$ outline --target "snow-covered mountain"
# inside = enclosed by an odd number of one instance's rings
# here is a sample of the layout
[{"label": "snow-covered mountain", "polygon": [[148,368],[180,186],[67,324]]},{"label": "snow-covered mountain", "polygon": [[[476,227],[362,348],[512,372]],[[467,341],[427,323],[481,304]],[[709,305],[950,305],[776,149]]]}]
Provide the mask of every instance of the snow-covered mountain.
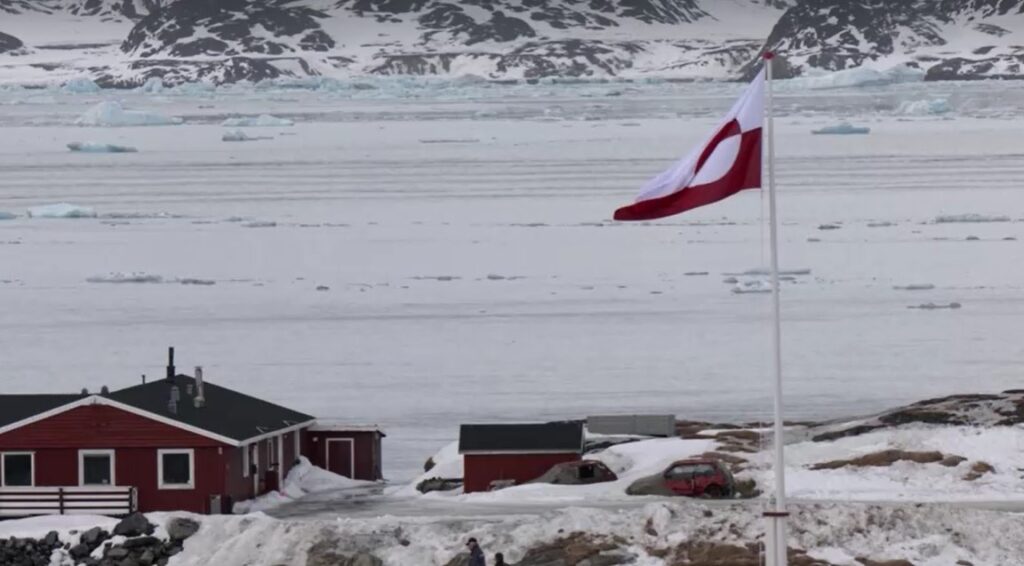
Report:
[{"label": "snow-covered mountain", "polygon": [[151,77],[161,77],[168,83],[202,80],[220,83],[281,77],[387,75],[477,75],[494,79],[535,79],[549,77],[652,77],[729,80],[751,73],[759,52],[767,47],[780,53],[785,64],[781,72],[789,76],[867,66],[881,68],[904,64],[925,70],[930,78],[1024,77],[1024,0],[631,0],[0,0],[0,63],[16,81],[51,81],[86,74],[107,85],[137,85]]}]

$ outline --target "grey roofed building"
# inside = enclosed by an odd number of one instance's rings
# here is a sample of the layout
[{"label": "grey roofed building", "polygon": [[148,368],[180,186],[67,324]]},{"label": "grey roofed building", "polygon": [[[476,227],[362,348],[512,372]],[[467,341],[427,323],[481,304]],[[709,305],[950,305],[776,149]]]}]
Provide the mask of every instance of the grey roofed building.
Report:
[{"label": "grey roofed building", "polygon": [[[198,389],[195,378],[179,374],[170,379],[160,379],[112,392],[107,396],[112,400],[225,437],[238,441],[242,441],[302,423],[313,421],[315,417],[205,381],[203,385],[205,405],[198,409],[193,402]],[[172,387],[177,387],[179,397],[174,413],[169,408]]]},{"label": "grey roofed building", "polygon": [[88,395],[72,394],[0,394],[0,428],[82,399]]},{"label": "grey roofed building", "polygon": [[482,453],[582,453],[584,440],[583,423],[578,421],[536,424],[467,424],[460,427],[459,453],[463,454]]}]

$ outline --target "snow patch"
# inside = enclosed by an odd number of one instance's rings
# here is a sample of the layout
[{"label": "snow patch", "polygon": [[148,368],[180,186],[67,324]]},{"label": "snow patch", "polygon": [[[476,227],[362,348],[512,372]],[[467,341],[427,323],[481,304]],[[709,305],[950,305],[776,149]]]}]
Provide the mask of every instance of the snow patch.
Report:
[{"label": "snow patch", "polygon": [[251,500],[239,502],[234,505],[233,512],[237,514],[244,514],[268,510],[301,498],[314,493],[377,485],[372,482],[351,479],[312,465],[306,457],[301,456],[298,463],[288,473],[280,491],[272,492]]}]

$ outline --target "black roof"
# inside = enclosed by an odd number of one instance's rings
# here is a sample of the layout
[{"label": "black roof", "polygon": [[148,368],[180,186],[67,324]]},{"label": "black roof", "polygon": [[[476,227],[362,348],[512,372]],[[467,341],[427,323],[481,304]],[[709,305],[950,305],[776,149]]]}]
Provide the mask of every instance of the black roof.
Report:
[{"label": "black roof", "polygon": [[537,424],[470,424],[461,426],[459,449],[460,453],[485,452],[582,452],[583,440],[583,423],[578,421]]},{"label": "black roof", "polygon": [[0,395],[0,427],[6,426],[81,399],[83,395],[65,394],[26,394],[22,395],[16,394],[8,395]]},{"label": "black roof", "polygon": [[[234,440],[241,441],[313,420],[313,416],[296,411],[204,381],[205,407],[195,408],[193,400],[196,390],[194,377],[178,374],[172,381],[160,379],[113,392],[107,396],[112,400]],[[169,408],[172,386],[178,387],[180,400],[177,404],[177,411],[172,413]],[[188,394],[191,385],[192,396]]]}]

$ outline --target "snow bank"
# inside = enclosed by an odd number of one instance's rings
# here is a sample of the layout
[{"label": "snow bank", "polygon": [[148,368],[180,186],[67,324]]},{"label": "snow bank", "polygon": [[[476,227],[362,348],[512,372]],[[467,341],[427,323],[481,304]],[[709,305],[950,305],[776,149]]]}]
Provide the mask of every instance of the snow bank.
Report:
[{"label": "snow bank", "polygon": [[222,125],[226,127],[282,127],[293,126],[294,122],[289,119],[279,118],[266,114],[264,114],[254,118],[250,117],[231,118],[224,121]]},{"label": "snow bank", "polygon": [[284,481],[280,491],[268,493],[255,499],[236,503],[233,510],[237,514],[242,514],[265,511],[314,493],[377,485],[373,482],[354,480],[312,465],[306,457],[300,457],[298,464],[290,470]]},{"label": "snow bank", "polygon": [[933,221],[938,224],[947,223],[979,223],[1002,222],[1007,222],[1011,221],[1011,217],[1000,215],[988,215],[972,213],[963,213],[965,214],[943,215],[937,216]]},{"label": "snow bank", "polygon": [[94,218],[98,215],[92,208],[65,203],[56,203],[58,204],[45,205],[29,208],[27,212],[28,217],[33,218]]},{"label": "snow bank", "polygon": [[904,101],[897,107],[896,114],[907,116],[918,116],[939,115],[947,113],[951,111],[951,107],[946,99],[933,99],[929,100]]},{"label": "snow bank", "polygon": [[158,113],[134,110],[125,110],[120,103],[113,101],[105,101],[88,110],[75,121],[76,125],[112,127],[172,125],[183,123],[181,118],[164,116]]},{"label": "snow bank", "polygon": [[68,80],[62,87],[61,90],[66,93],[85,94],[98,93],[101,89],[94,81],[87,77],[79,77]]},{"label": "snow bank", "polygon": [[87,153],[131,153],[138,152],[136,148],[130,146],[126,146],[97,142],[71,142],[66,145],[71,151]]}]

